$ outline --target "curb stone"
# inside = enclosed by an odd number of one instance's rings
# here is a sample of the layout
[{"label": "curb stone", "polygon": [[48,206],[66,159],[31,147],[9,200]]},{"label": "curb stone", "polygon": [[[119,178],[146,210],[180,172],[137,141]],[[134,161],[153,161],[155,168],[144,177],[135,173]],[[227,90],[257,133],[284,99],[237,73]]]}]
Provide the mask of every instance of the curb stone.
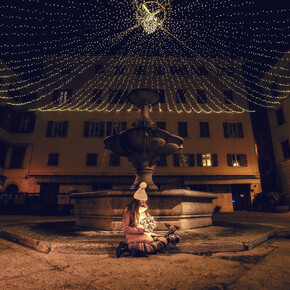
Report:
[{"label": "curb stone", "polygon": [[23,245],[36,250],[40,252],[48,254],[51,250],[51,244],[46,242],[44,242],[31,238],[29,238],[16,234],[3,230],[0,230],[0,237],[1,237],[7,240],[14,242],[18,244]]},{"label": "curb stone", "polygon": [[[0,237],[8,240],[28,247],[43,253],[49,254],[51,252],[67,254],[71,253],[88,254],[93,254],[97,255],[114,253],[117,243],[96,243],[81,243],[77,244],[67,243],[54,243],[44,242],[36,239],[30,238],[4,230],[0,230]],[[196,241],[192,243],[187,242],[185,243],[181,243],[171,249],[180,253],[199,254],[225,252],[237,252],[246,251],[252,249],[271,238],[278,235],[283,230],[280,228],[276,228],[274,229],[247,241],[235,242],[204,242]]]}]

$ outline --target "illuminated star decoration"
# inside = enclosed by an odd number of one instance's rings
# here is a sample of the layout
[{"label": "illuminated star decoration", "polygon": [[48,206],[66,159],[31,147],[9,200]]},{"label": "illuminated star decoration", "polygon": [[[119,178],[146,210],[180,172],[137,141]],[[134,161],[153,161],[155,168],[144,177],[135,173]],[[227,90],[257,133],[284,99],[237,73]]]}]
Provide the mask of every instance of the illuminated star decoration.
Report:
[{"label": "illuminated star decoration", "polygon": [[[289,54],[282,57],[289,49],[289,8],[278,8],[275,2],[272,7],[259,7],[246,0],[237,1],[190,0],[178,1],[160,0],[156,1],[68,0],[65,5],[56,0],[27,0],[9,1],[3,0],[0,4],[1,32],[0,52],[5,64],[0,66],[0,98],[8,104],[33,110],[52,111],[131,111],[133,106],[124,102],[127,92],[138,87],[148,87],[166,92],[164,96],[165,102],[158,105],[160,111],[195,113],[240,113],[248,111],[247,106],[241,105],[236,100],[240,99],[251,104],[268,108],[276,105],[289,95]],[[53,99],[54,92],[69,89],[76,83],[80,86],[74,89],[72,98]],[[197,91],[204,91],[208,101],[202,105],[197,101]],[[263,75],[268,72],[270,77],[262,83],[258,82]],[[233,91],[234,99],[224,95],[224,91]],[[281,63],[278,68],[271,68],[279,59]],[[103,57],[113,52],[115,56],[109,59]],[[86,79],[81,77],[89,72],[90,78]],[[219,86],[212,80],[212,76],[219,81]],[[202,74],[201,67],[209,74]],[[195,59],[193,64],[188,57]],[[247,80],[244,84],[244,73]],[[131,82],[134,75],[135,82]]]},{"label": "illuminated star decoration", "polygon": [[153,232],[156,227],[156,223],[153,217],[152,216],[148,216],[144,218],[143,217],[140,221],[140,224],[144,229],[145,230],[148,232]]}]

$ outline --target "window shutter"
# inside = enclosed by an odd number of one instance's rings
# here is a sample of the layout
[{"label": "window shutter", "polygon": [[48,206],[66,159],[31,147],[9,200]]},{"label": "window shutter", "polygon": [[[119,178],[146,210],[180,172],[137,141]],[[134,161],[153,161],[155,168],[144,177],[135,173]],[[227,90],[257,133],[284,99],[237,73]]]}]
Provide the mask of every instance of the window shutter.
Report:
[{"label": "window shutter", "polygon": [[202,166],[202,154],[198,153],[200,154],[197,154],[197,166],[203,167]]},{"label": "window shutter", "polygon": [[99,138],[100,137],[104,137],[104,132],[105,122],[101,121],[100,124]]},{"label": "window shutter", "polygon": [[48,121],[47,128],[46,136],[49,137],[53,136],[52,135],[52,133],[53,121]]},{"label": "window shutter", "polygon": [[223,123],[224,134],[224,138],[229,138],[228,123],[226,122]]},{"label": "window shutter", "polygon": [[72,89],[69,89],[68,91],[67,89],[68,95],[67,103],[70,103],[72,98]]},{"label": "window shutter", "polygon": [[248,165],[247,162],[247,155],[245,154],[240,154],[241,164],[239,165],[243,166],[247,166]]},{"label": "window shutter", "polygon": [[123,131],[127,129],[127,122],[122,122],[121,129]]},{"label": "window shutter", "polygon": [[107,121],[106,135],[107,136],[113,135],[112,134],[112,123],[110,120],[108,123]]},{"label": "window shutter", "polygon": [[179,154],[175,154],[173,155],[174,159],[174,165],[175,167],[179,167]]},{"label": "window shutter", "polygon": [[68,125],[68,121],[64,121],[63,124],[63,128],[62,137],[66,137],[67,135]]},{"label": "window shutter", "polygon": [[217,154],[212,154],[212,165],[213,167],[217,167],[218,165],[218,159]]},{"label": "window shutter", "polygon": [[194,167],[195,165],[194,154],[188,154],[188,162],[190,167]]},{"label": "window shutter", "polygon": [[243,138],[244,136],[243,130],[243,126],[241,122],[238,122],[237,125],[238,126],[239,138]]},{"label": "window shutter", "polygon": [[232,154],[227,154],[227,160],[228,166],[232,167],[233,166],[232,161]]},{"label": "window shutter", "polygon": [[58,90],[54,90],[53,93],[53,101],[58,101],[59,90],[58,92]]},{"label": "window shutter", "polygon": [[90,122],[89,121],[85,121],[84,124],[84,137],[89,137],[89,132]]},{"label": "window shutter", "polygon": [[34,130],[35,123],[36,119],[36,115],[32,115],[31,114],[30,119],[31,117],[29,125],[28,132],[33,132]]}]

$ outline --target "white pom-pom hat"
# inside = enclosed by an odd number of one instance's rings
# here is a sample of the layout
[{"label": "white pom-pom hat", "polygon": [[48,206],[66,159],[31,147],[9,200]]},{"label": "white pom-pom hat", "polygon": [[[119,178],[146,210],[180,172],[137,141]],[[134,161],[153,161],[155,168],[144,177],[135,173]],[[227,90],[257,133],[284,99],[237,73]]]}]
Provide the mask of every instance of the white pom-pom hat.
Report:
[{"label": "white pom-pom hat", "polygon": [[140,186],[138,190],[135,192],[133,197],[138,200],[144,200],[146,201],[148,199],[145,189],[147,187],[147,183],[145,182],[141,182],[139,186]]}]

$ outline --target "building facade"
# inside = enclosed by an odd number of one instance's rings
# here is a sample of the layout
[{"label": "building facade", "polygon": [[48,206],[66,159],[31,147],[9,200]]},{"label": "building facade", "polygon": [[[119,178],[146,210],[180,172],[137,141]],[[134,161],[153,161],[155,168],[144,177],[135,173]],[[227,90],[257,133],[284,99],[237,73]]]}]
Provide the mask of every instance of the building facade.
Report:
[{"label": "building facade", "polygon": [[[265,76],[262,82],[272,82],[272,94],[281,99],[281,102],[273,108],[268,110],[268,116],[275,159],[276,171],[276,181],[277,189],[285,194],[290,194],[290,123],[290,113],[289,82],[290,72],[289,52],[283,56],[283,57]],[[277,73],[283,70],[284,77],[288,77],[288,81],[284,79],[281,80],[281,77],[277,77]],[[288,75],[284,73],[288,70]]]},{"label": "building facade", "polygon": [[[12,189],[22,192],[39,193],[44,203],[60,202],[60,194],[66,195],[72,192],[79,192],[120,188],[128,189],[135,179],[132,165],[126,158],[118,156],[104,149],[104,138],[130,127],[132,123],[138,119],[140,113],[137,109],[126,103],[126,93],[132,89],[140,87],[149,87],[158,91],[160,95],[160,103],[152,107],[150,116],[157,126],[179,136],[184,139],[184,151],[161,159],[152,178],[159,189],[174,188],[185,188],[216,193],[218,198],[213,202],[216,209],[225,212],[250,209],[254,195],[261,191],[260,179],[250,114],[246,111],[238,111],[240,107],[247,108],[247,101],[217,81],[208,71],[201,67],[193,73],[190,72],[190,62],[177,66],[174,58],[153,67],[154,61],[146,59],[144,63],[152,66],[136,66],[136,63],[125,60],[126,66],[107,60],[99,62],[85,72],[78,82],[69,83],[66,87],[56,90],[47,98],[40,100],[36,109],[18,111],[2,103],[0,112],[10,112],[10,117],[15,115],[18,121],[13,121],[1,113],[0,138],[0,176],[2,184],[2,191],[8,192]],[[98,80],[91,89],[84,93],[79,90],[80,85],[85,85],[89,75],[96,75]],[[221,94],[213,100],[214,90],[205,84],[210,82]]]}]

